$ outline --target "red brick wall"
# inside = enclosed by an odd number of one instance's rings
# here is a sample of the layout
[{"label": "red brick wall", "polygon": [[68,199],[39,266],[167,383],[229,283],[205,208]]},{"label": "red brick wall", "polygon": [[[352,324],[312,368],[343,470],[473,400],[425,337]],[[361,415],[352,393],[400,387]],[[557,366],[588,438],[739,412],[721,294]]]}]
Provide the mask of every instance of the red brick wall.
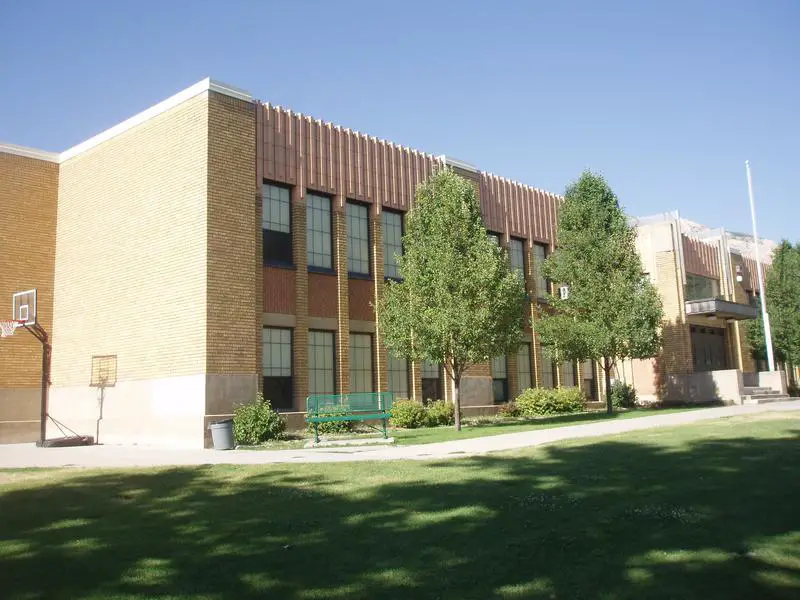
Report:
[{"label": "red brick wall", "polygon": [[337,317],[337,285],[335,275],[322,274],[318,273],[308,273],[308,312],[309,316],[335,318]]},{"label": "red brick wall", "polygon": [[349,282],[349,315],[351,319],[357,320],[374,321],[375,317],[371,303],[373,299],[373,282],[368,280],[351,279]]},{"label": "red brick wall", "polygon": [[296,299],[295,290],[295,270],[271,267],[265,267],[263,278],[264,312],[270,313],[295,314]]}]

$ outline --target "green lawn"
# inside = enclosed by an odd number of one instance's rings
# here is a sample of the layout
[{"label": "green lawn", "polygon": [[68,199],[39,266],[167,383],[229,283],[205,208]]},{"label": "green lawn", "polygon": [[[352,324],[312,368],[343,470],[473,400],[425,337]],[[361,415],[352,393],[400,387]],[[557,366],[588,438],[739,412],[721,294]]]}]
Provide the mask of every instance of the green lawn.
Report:
[{"label": "green lawn", "polygon": [[392,462],[88,471],[0,471],[0,582],[3,599],[156,598],[504,598],[759,599],[800,597],[800,419],[785,412],[550,446],[500,455],[436,462]]},{"label": "green lawn", "polygon": [[[613,419],[625,419],[645,417],[688,410],[695,410],[702,407],[679,407],[681,408],[618,410],[609,415],[604,411],[594,411],[585,413],[528,419],[496,419],[488,417],[480,420],[466,419],[460,432],[455,430],[452,426],[414,429],[390,429],[390,436],[394,438],[397,445],[424,444],[544,429],[583,424]],[[305,432],[288,432],[289,439],[272,441],[256,446],[248,446],[240,448],[246,450],[281,450],[302,448],[314,436]],[[372,431],[354,434],[323,436],[332,439],[360,439],[379,438],[383,436]]]}]

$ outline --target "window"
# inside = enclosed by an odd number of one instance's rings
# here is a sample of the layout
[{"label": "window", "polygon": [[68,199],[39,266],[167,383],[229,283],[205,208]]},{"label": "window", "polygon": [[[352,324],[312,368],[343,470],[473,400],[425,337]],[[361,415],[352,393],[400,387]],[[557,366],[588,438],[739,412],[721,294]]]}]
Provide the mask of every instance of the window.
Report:
[{"label": "window", "polygon": [[541,266],[547,257],[547,246],[536,242],[533,246],[533,256],[535,268],[536,286],[536,291],[537,297],[542,298],[546,297],[550,287],[549,280],[542,275],[541,270]]},{"label": "window", "polygon": [[331,209],[331,202],[330,198],[311,193],[307,193],[307,244],[308,266],[326,269],[332,269]]},{"label": "window", "polygon": [[512,238],[509,243],[509,252],[511,268],[520,273],[524,280],[525,275],[524,242],[521,240]]},{"label": "window", "polygon": [[530,343],[522,343],[517,350],[517,376],[518,388],[517,392],[520,393],[525,390],[532,387],[530,351],[531,345]]},{"label": "window", "polygon": [[561,364],[561,387],[575,387],[577,384],[575,363],[571,361],[566,361]]},{"label": "window", "polygon": [[494,402],[499,403],[506,402],[508,398],[507,360],[505,355],[492,358],[493,397]]},{"label": "window", "polygon": [[348,202],[346,208],[348,247],[348,272],[370,275],[369,229],[368,206]]},{"label": "window", "polygon": [[688,273],[686,275],[686,300],[700,300],[716,298],[719,294],[719,280]]},{"label": "window", "polygon": [[291,409],[293,405],[292,362],[292,333],[291,329],[269,328],[263,328],[262,333],[263,361],[263,390],[264,398],[269,399],[275,409]]},{"label": "window", "polygon": [[262,222],[263,260],[264,264],[274,264],[289,265],[293,264],[291,231],[290,200],[289,189],[265,183],[262,189]]},{"label": "window", "polygon": [[388,353],[388,383],[389,391],[394,394],[395,399],[405,398],[409,398],[409,382],[408,363],[406,359],[395,357],[390,350]]},{"label": "window", "polygon": [[555,380],[554,373],[554,366],[551,358],[546,355],[543,351],[541,354],[541,387],[549,389],[553,389]]},{"label": "window", "polygon": [[400,213],[384,210],[381,213],[382,218],[384,267],[384,276],[392,278],[400,278],[399,267],[397,257],[403,254],[402,242],[403,230],[403,215]]},{"label": "window", "polygon": [[372,336],[368,334],[350,333],[350,391],[354,393],[374,392],[373,378],[372,357]]},{"label": "window", "polygon": [[421,365],[421,373],[423,401],[442,399],[441,369],[439,364],[427,361],[423,361]]},{"label": "window", "polygon": [[309,394],[335,394],[334,346],[334,336],[333,332],[317,331],[309,331],[309,351],[308,362]]},{"label": "window", "polygon": [[487,232],[487,237],[492,241],[499,247],[500,245],[500,235],[496,233],[491,232]]}]

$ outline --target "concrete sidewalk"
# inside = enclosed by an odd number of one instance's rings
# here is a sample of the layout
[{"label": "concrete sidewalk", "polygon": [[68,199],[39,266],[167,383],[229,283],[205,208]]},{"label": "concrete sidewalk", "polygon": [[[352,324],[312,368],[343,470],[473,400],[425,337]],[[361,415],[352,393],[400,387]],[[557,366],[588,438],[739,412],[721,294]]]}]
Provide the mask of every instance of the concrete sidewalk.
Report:
[{"label": "concrete sidewalk", "polygon": [[536,446],[564,440],[612,435],[626,432],[687,424],[735,416],[743,416],[771,412],[800,411],[800,401],[763,405],[718,407],[629,419],[608,421],[540,430],[412,446],[379,446],[263,451],[224,451],[125,446],[99,446],[64,448],[38,448],[31,444],[0,445],[0,468],[51,467],[84,467],[88,468],[170,466],[217,464],[249,464],[327,462],[345,462],[406,459],[413,460],[449,459]]}]

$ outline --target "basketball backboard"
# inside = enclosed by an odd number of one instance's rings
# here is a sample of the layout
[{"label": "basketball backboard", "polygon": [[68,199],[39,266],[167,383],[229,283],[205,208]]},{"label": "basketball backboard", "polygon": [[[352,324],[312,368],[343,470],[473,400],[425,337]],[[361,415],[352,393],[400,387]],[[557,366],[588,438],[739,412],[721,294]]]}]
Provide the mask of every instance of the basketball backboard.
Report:
[{"label": "basketball backboard", "polygon": [[116,384],[117,374],[117,355],[96,355],[92,356],[91,371],[91,376],[90,387],[112,387]]},{"label": "basketball backboard", "polygon": [[24,325],[34,325],[37,321],[37,289],[27,290],[28,291],[17,292],[12,295],[12,319],[24,323]]}]

